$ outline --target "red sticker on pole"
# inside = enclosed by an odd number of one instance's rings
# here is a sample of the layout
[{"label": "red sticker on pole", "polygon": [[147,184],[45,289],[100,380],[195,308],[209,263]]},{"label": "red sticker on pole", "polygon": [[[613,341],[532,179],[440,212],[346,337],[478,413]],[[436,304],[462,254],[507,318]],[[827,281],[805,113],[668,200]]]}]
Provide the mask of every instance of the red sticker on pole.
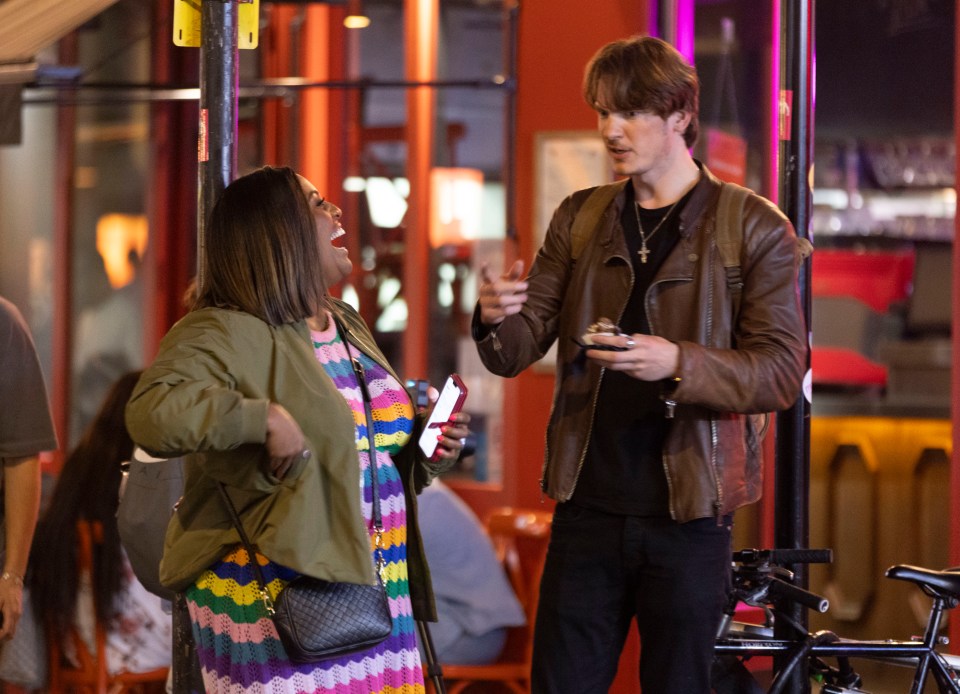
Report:
[{"label": "red sticker on pole", "polygon": [[789,141],[791,138],[792,124],[792,100],[793,94],[791,90],[781,90],[778,107],[779,137],[780,141]]},{"label": "red sticker on pole", "polygon": [[201,109],[200,111],[198,141],[198,162],[205,162],[209,160],[208,114],[208,109]]}]

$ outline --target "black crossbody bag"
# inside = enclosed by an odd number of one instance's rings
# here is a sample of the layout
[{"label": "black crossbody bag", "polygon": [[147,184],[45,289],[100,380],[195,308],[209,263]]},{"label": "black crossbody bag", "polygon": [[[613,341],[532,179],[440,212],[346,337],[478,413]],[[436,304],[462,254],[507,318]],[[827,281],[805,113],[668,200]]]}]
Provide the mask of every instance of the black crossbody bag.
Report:
[{"label": "black crossbody bag", "polygon": [[392,622],[382,574],[385,566],[382,537],[383,527],[376,463],[374,424],[363,366],[353,354],[338,321],[337,329],[350,357],[363,399],[368,432],[372,494],[372,510],[375,540],[377,582],[373,585],[333,582],[302,575],[289,582],[280,592],[275,601],[270,598],[261,568],[235,508],[223,483],[217,484],[254,569],[261,598],[276,627],[280,639],[291,660],[297,663],[316,662],[362,651],[384,641],[392,632]]}]

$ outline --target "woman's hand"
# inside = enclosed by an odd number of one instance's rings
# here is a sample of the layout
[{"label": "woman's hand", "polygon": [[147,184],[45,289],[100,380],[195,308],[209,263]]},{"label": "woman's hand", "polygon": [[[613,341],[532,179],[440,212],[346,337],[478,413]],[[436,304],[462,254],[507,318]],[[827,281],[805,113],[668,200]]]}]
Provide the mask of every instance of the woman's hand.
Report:
[{"label": "woman's hand", "polygon": [[12,637],[15,632],[23,610],[23,581],[21,577],[6,573],[0,581],[0,613],[2,613],[2,627],[0,627],[0,641],[5,641]]},{"label": "woman's hand", "polygon": [[434,455],[436,459],[442,459],[454,461],[460,457],[466,438],[470,433],[468,425],[471,418],[469,414],[461,411],[452,415],[446,424],[439,427],[441,433],[438,437],[438,446]]},{"label": "woman's hand", "polygon": [[270,403],[268,407],[266,445],[270,473],[278,479],[283,479],[294,463],[301,459],[309,458],[311,453],[305,446],[305,440],[302,431],[297,423],[289,413],[280,405],[276,403]]}]

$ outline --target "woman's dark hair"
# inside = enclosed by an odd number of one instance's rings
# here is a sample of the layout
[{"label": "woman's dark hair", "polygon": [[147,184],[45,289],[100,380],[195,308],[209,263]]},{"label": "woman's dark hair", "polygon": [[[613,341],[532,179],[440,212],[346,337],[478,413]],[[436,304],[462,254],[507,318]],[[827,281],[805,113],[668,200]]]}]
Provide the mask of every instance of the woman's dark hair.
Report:
[{"label": "woman's dark hair", "polygon": [[699,133],[699,81],[696,71],[674,47],[662,40],[654,37],[634,37],[608,43],[596,53],[586,67],[583,88],[584,97],[591,108],[596,106],[600,92],[610,103],[603,103],[604,108],[618,111],[641,110],[649,111],[664,119],[678,111],[690,114],[691,120],[684,133],[686,146],[692,147]]},{"label": "woman's dark hair", "polygon": [[289,168],[264,167],[233,181],[222,193],[213,208],[206,232],[202,282],[194,308],[217,307],[237,309],[252,314],[273,325],[295,322],[317,314],[327,303],[327,288],[323,274],[315,221],[296,174]]},{"label": "woman's dark hair", "polygon": [[112,386],[98,412],[77,445],[65,460],[48,506],[39,521],[31,548],[28,577],[34,609],[41,620],[62,634],[73,625],[78,591],[78,542],[76,530],[78,519],[88,520],[102,528],[102,543],[94,543],[92,582],[98,620],[109,625],[116,616],[114,601],[124,584],[122,553],[116,518],[119,488],[122,476],[121,464],[130,459],[134,446],[124,423],[124,409],[141,374],[132,372],[124,375]]}]

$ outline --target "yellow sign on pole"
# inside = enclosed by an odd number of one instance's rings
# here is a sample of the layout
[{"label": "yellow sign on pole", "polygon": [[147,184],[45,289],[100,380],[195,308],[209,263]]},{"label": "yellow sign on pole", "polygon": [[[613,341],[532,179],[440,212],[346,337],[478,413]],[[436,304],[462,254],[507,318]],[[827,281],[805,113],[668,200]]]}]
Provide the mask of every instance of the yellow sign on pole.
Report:
[{"label": "yellow sign on pole", "polygon": [[[201,47],[201,0],[173,0],[174,4],[173,27],[173,43],[178,46],[185,47]],[[239,0],[238,19],[239,28],[238,45],[239,49],[253,49],[257,47],[259,31],[259,0]]]}]

